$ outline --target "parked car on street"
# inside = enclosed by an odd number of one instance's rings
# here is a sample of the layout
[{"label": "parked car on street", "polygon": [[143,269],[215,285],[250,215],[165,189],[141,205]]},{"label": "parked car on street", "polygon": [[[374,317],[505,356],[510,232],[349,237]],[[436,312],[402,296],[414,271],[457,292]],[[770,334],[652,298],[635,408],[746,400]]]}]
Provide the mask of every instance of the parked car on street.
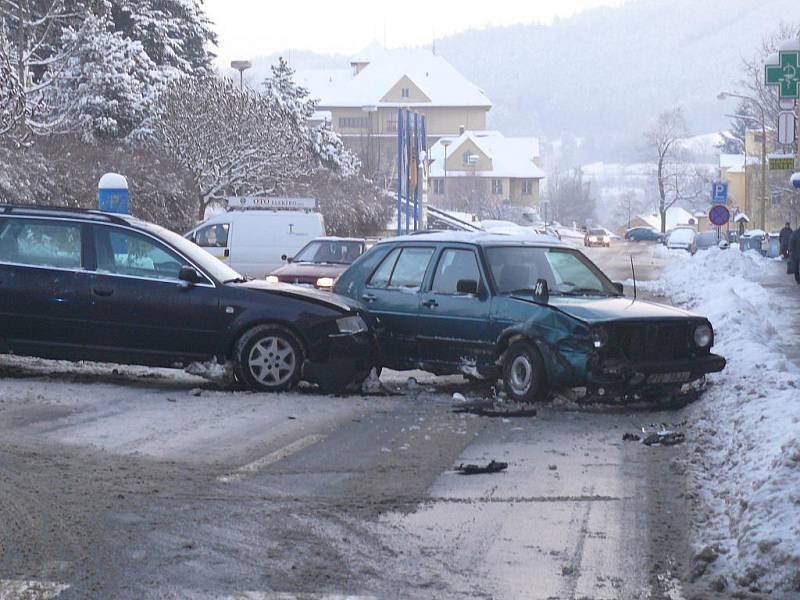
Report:
[{"label": "parked car on street", "polygon": [[725,238],[718,239],[718,235],[716,231],[706,231],[698,233],[695,239],[697,250],[705,250],[714,247],[719,247],[720,240]]},{"label": "parked car on street", "polygon": [[691,255],[695,254],[697,250],[696,237],[696,232],[694,228],[690,227],[677,227],[671,231],[667,238],[666,245],[668,249],[674,249],[687,250]]},{"label": "parked car on street", "polygon": [[[238,272],[253,278],[262,278],[283,264],[282,256],[292,256],[313,239],[325,235],[325,228],[322,214],[313,211],[314,199],[277,199],[265,198],[260,202],[251,206],[247,205],[215,215],[185,234],[187,238]],[[284,208],[276,209],[269,206],[279,206]],[[289,210],[286,206],[294,208]]]},{"label": "parked car on street", "polygon": [[611,238],[607,233],[605,229],[599,228],[592,228],[587,231],[584,240],[584,245],[587,247],[597,246],[606,247],[610,247]]},{"label": "parked car on street", "polygon": [[332,389],[365,379],[373,363],[374,341],[363,306],[351,299],[289,285],[250,281],[185,238],[158,226],[131,217],[86,210],[0,205],[0,352],[67,360],[88,360],[167,367],[183,366],[195,361],[231,361],[238,381],[253,390],[282,391],[292,387],[302,378]]},{"label": "parked car on street", "polygon": [[649,241],[660,242],[663,238],[664,235],[654,229],[647,227],[633,227],[635,228],[628,229],[625,234],[625,240],[638,242],[645,241]]},{"label": "parked car on street", "polygon": [[288,263],[272,272],[265,279],[270,283],[288,283],[316,288],[330,291],[337,277],[366,250],[366,240],[361,238],[322,237],[314,240],[305,246],[293,257],[282,256]]},{"label": "parked car on street", "polygon": [[462,373],[472,377],[503,380],[508,395],[515,401],[537,400],[560,388],[585,388],[590,395],[616,397],[633,395],[650,396],[674,392],[682,385],[724,368],[726,360],[710,352],[715,337],[708,319],[673,307],[624,297],[622,284],[610,281],[584,254],[566,243],[543,236],[539,238],[473,233],[448,232],[415,235],[383,240],[368,251],[337,279],[334,292],[362,301],[375,319],[382,365],[400,370],[421,368],[436,374]]}]

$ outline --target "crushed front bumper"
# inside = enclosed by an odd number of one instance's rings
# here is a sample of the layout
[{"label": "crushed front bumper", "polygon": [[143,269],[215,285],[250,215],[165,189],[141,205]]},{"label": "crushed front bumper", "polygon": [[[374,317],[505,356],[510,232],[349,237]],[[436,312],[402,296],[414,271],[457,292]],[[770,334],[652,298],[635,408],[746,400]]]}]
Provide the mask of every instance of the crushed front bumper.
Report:
[{"label": "crushed front bumper", "polygon": [[671,385],[680,385],[698,380],[709,373],[722,371],[726,365],[726,360],[721,356],[714,354],[689,358],[685,359],[647,362],[633,362],[621,360],[612,360],[600,361],[590,367],[589,374],[589,384],[593,386],[603,386],[623,389],[629,391],[647,387]]},{"label": "crushed front bumper", "polygon": [[355,377],[369,370],[378,363],[378,348],[376,339],[373,333],[368,330],[354,334],[332,334],[327,337],[327,342],[323,348],[319,348],[306,361],[303,368],[303,379],[313,383],[317,383],[324,388],[331,389],[341,388],[352,382]]}]

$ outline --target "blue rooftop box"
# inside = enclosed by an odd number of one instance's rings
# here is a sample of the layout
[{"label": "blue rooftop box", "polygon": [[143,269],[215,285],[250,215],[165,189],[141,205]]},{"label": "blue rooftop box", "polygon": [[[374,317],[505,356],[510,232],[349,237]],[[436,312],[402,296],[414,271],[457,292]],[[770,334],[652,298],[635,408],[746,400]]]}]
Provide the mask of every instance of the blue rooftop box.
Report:
[{"label": "blue rooftop box", "polygon": [[101,211],[114,213],[129,214],[128,203],[129,194],[127,181],[124,176],[114,173],[107,173],[101,177],[98,186],[98,207]]}]

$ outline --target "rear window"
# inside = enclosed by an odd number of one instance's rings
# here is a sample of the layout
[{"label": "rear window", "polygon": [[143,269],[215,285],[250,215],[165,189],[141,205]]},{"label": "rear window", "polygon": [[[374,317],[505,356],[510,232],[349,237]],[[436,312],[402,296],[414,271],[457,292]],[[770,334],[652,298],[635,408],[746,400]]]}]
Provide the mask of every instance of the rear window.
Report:
[{"label": "rear window", "polygon": [[694,230],[688,229],[676,229],[670,234],[669,241],[672,243],[681,243],[690,244],[694,240],[695,236]]},{"label": "rear window", "polygon": [[82,263],[81,246],[81,228],[79,224],[65,221],[51,221],[39,219],[0,218],[0,261],[35,266],[75,269],[80,268]]}]

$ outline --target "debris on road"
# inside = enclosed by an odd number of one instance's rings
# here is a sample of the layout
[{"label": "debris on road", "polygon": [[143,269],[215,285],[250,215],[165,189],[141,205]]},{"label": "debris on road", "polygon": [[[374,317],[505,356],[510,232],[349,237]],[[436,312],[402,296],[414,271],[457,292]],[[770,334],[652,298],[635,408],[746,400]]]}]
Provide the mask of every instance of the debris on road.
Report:
[{"label": "debris on road", "polygon": [[491,401],[468,402],[460,401],[459,404],[453,405],[452,411],[456,413],[469,413],[489,417],[532,417],[537,415],[537,410],[526,404],[520,404],[498,403]]},{"label": "debris on road", "polygon": [[641,439],[640,435],[629,433],[624,433],[622,437],[623,442],[624,441],[640,441]]},{"label": "debris on road", "polygon": [[457,472],[464,475],[485,474],[500,472],[508,468],[508,463],[492,460],[485,466],[480,466],[472,464],[468,464],[466,465],[462,464],[454,470]]},{"label": "debris on road", "polygon": [[466,402],[466,398],[461,394],[457,392],[452,394],[452,400],[455,402],[459,402],[461,403]]},{"label": "debris on road", "polygon": [[684,433],[665,430],[648,434],[642,441],[642,444],[649,446],[670,446],[679,444],[685,442],[685,435]]}]

